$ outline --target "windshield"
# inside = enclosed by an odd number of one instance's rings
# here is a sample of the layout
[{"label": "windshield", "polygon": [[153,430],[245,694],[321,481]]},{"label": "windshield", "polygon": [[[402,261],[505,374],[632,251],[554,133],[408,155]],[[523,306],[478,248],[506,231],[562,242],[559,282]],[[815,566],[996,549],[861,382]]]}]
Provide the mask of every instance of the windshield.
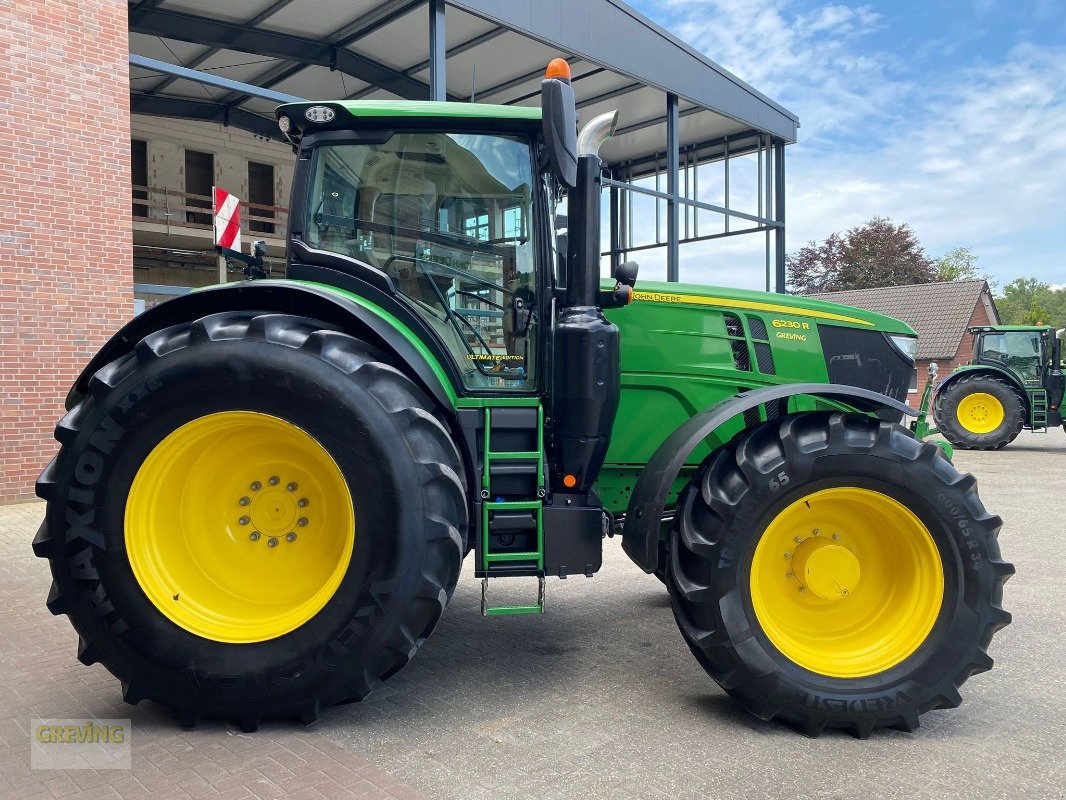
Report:
[{"label": "windshield", "polygon": [[1020,375],[1025,383],[1039,384],[1041,380],[1042,363],[1041,334],[1035,331],[1016,331],[999,333],[985,333],[981,338],[980,354],[984,359],[1000,363],[1012,369]]},{"label": "windshield", "polygon": [[521,390],[533,386],[534,328],[535,283],[532,202],[533,174],[529,142],[516,136],[425,132],[395,134],[383,143],[324,146],[314,149],[305,237],[310,246],[354,257],[388,273],[404,298],[426,319],[454,354],[468,387]]}]

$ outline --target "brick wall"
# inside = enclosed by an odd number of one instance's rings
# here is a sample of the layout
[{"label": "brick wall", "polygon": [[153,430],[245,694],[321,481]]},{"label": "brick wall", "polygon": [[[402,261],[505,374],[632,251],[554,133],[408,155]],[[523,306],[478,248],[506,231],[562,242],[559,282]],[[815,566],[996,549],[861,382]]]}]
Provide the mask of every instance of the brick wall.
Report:
[{"label": "brick wall", "polygon": [[[951,360],[939,359],[936,362],[938,366],[938,380],[942,379],[958,366],[970,363],[972,356],[973,337],[967,330],[963,335],[959,347]],[[913,407],[917,408],[928,379],[929,360],[919,360],[916,365],[918,372],[918,389],[917,393],[909,395],[909,404]],[[999,324],[996,320],[991,320],[982,297],[978,301],[966,327],[990,325]]]},{"label": "brick wall", "polygon": [[52,431],[71,381],[111,332],[132,316],[131,239],[127,8],[125,0],[48,0],[44,2],[0,1],[0,112],[4,117],[4,141],[0,149],[0,349],[0,501],[33,496],[33,481],[55,451]]}]

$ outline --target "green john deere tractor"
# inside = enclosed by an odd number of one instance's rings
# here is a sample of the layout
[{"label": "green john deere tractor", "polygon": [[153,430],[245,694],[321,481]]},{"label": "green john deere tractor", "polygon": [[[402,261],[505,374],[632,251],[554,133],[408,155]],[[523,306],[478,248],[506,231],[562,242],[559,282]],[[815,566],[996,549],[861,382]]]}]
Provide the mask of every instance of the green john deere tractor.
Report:
[{"label": "green john deere tractor", "polygon": [[1061,405],[1064,393],[1062,338],[1064,331],[1045,326],[982,326],[968,329],[973,337],[973,357],[971,363],[957,368],[935,387],[933,394],[933,414],[937,429],[954,446],[966,449],[997,450],[1012,442],[1023,428],[1040,431],[1063,424]]},{"label": "green john deere tractor", "polygon": [[[197,291],[142,313],[111,338],[76,380],[55,433],[62,448],[37,481],[48,512],[32,548],[50,561],[54,581],[47,605],[76,627],[81,662],[102,664],[120,679],[127,702],[149,699],[174,709],[183,725],[218,716],[253,731],[262,718],[315,719],[320,707],[362,698],[406,665],[438,624],[469,554],[487,616],[543,612],[546,577],[591,576],[601,567],[603,539],[621,532],[622,548],[641,570],[664,578],[684,641],[710,676],[752,713],[814,735],[829,727],[865,736],[880,725],[912,730],[926,710],[958,706],[960,683],[993,665],[985,648],[1011,616],[1001,608],[1002,584],[1014,569],[999,557],[999,520],[979,502],[974,480],[900,424],[914,367],[915,333],[900,321],[812,299],[688,285],[636,283],[636,265],[622,264],[608,284],[600,283],[600,146],[613,129],[615,114],[595,118],[578,135],[573,89],[563,75],[543,81],[541,109],[427,102],[320,102],[281,106],[278,123],[297,151],[285,280],[251,280]],[[493,605],[488,588],[516,576],[538,581],[537,597],[520,606]],[[567,234],[556,209],[565,196]]]}]

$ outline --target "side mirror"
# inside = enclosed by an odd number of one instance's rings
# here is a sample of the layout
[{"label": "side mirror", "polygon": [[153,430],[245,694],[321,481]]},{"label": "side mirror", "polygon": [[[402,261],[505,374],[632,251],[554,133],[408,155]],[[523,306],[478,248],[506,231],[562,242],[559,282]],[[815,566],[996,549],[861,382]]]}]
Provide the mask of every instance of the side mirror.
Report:
[{"label": "side mirror", "polygon": [[617,266],[614,273],[614,277],[618,283],[631,287],[635,287],[639,266],[636,262],[628,261],[622,263]]},{"label": "side mirror", "polygon": [[549,65],[546,79],[542,81],[541,101],[542,109],[542,124],[545,152],[548,162],[561,182],[571,190],[577,185],[577,165],[578,157],[576,100],[570,81],[569,67],[563,59],[555,59]]}]

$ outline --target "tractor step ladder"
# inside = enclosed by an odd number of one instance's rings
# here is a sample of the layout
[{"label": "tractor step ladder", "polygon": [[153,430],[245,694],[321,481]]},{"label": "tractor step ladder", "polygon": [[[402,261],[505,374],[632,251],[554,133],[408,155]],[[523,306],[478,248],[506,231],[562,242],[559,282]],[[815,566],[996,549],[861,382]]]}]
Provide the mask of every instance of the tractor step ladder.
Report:
[{"label": "tractor step ladder", "polygon": [[[481,527],[479,565],[483,573],[482,584],[481,609],[484,616],[542,614],[544,609],[543,498],[544,492],[543,411],[539,404],[536,408],[535,450],[494,450],[492,440],[492,408],[485,407],[484,425]],[[488,579],[509,576],[537,577],[538,581],[538,594],[536,604],[492,606],[488,604]],[[500,480],[513,476],[533,490],[531,496],[515,497],[511,494],[502,495],[493,478]],[[521,535],[524,545],[519,549],[508,549],[500,545],[500,536],[514,540]],[[523,411],[533,411],[533,407],[524,407]],[[508,412],[500,407],[501,416]]]},{"label": "tractor step ladder", "polygon": [[1030,424],[1033,431],[1042,430],[1047,433],[1048,413],[1049,408],[1048,401],[1048,395],[1046,389],[1034,389],[1029,391],[1031,412],[1030,415]]}]

